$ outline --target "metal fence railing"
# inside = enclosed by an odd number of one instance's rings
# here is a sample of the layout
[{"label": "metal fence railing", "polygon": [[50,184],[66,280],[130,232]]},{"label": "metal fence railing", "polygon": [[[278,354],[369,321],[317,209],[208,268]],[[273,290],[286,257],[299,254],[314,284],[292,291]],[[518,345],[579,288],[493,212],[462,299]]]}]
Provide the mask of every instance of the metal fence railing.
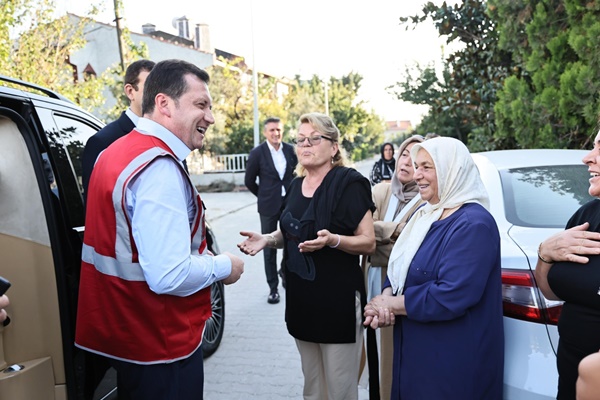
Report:
[{"label": "metal fence railing", "polygon": [[245,172],[248,153],[242,154],[210,155],[202,154],[197,151],[195,151],[190,154],[186,160],[190,174],[218,173],[221,172]]}]

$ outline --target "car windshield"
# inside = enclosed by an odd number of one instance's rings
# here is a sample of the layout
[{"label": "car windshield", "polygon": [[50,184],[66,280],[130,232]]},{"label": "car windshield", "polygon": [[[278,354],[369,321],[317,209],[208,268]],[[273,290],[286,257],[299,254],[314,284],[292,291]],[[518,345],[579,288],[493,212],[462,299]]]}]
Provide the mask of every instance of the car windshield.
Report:
[{"label": "car windshield", "polygon": [[507,220],[514,225],[527,227],[564,228],[566,223],[575,211],[582,205],[593,199],[588,193],[589,183],[589,174],[585,165],[554,165],[546,166],[508,169],[500,171],[505,201],[505,209]]}]

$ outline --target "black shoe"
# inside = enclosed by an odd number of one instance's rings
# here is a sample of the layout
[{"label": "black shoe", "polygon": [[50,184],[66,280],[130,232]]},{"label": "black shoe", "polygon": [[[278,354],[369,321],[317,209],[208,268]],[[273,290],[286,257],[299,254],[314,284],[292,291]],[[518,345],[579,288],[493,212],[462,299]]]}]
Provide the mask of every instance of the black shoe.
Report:
[{"label": "black shoe", "polygon": [[272,291],[271,292],[269,295],[267,300],[269,304],[275,304],[280,302],[280,296],[277,290],[276,289]]}]

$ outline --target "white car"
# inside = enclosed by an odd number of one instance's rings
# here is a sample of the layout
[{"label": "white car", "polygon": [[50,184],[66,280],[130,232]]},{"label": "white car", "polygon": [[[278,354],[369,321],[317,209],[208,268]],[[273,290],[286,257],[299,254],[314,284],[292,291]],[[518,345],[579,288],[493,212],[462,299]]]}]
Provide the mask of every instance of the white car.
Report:
[{"label": "white car", "polygon": [[533,274],[537,261],[537,250],[539,243],[551,235],[563,229],[571,216],[579,207],[593,199],[588,193],[589,174],[581,159],[589,152],[584,150],[506,150],[472,154],[490,197],[490,210],[496,220],[500,232],[501,244],[505,347],[504,400],[556,399],[558,376],[556,362],[558,339],[557,323],[561,308],[561,302],[546,300],[538,288]]}]

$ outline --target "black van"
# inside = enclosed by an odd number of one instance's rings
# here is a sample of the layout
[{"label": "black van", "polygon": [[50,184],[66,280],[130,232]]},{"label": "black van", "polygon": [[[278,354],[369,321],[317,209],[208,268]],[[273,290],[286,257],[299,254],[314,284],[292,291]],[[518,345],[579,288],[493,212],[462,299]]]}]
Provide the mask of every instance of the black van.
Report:
[{"label": "black van", "polygon": [[[11,322],[5,327],[0,326],[0,392],[2,398],[16,400],[65,399],[116,399],[114,371],[104,369],[105,362],[75,347],[74,334],[84,217],[81,175],[81,154],[87,139],[104,126],[102,122],[53,91],[11,78],[0,76],[0,258],[0,275],[13,283],[8,293],[12,304],[7,309]],[[205,358],[213,353],[219,345],[224,330],[224,287],[220,281],[212,285],[213,316],[207,323],[203,344]],[[207,225],[209,248],[216,255],[219,250],[212,231]]]}]

